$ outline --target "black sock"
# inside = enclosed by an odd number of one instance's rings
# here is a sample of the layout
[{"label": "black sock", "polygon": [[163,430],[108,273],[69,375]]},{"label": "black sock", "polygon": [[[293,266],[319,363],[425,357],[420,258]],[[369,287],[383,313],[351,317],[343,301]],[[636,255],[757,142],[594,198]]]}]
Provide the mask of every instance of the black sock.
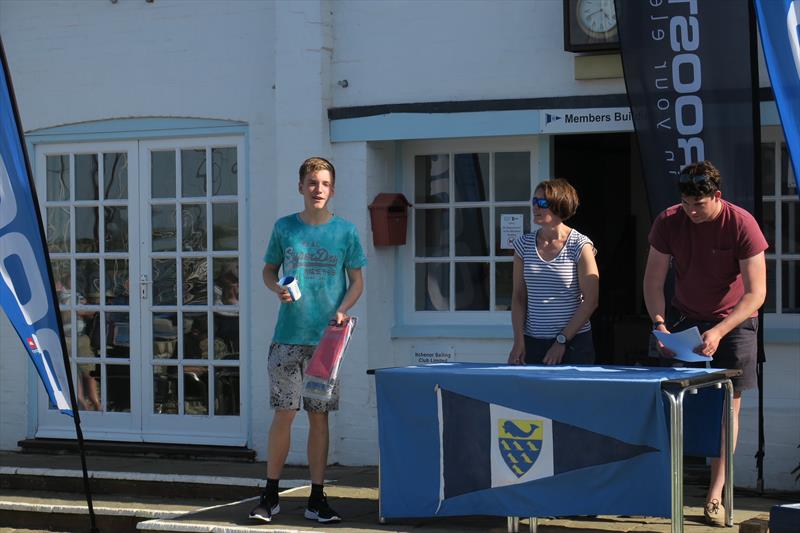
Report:
[{"label": "black sock", "polygon": [[323,497],[323,490],[324,484],[313,484],[312,482],[311,489],[310,500],[315,501],[321,500]]},{"label": "black sock", "polygon": [[278,497],[278,489],[279,479],[273,479],[267,478],[267,483],[265,488],[263,492],[264,497],[266,498],[268,497],[274,499]]}]

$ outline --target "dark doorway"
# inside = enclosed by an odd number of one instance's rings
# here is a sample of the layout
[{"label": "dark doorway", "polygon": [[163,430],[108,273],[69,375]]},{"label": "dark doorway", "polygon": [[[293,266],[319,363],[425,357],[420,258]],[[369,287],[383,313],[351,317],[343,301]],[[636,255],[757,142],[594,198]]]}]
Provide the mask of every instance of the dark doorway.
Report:
[{"label": "dark doorway", "polygon": [[591,320],[598,364],[633,364],[641,360],[646,354],[650,323],[642,297],[642,280],[648,248],[647,237],[651,221],[633,133],[563,135],[554,137],[554,176],[566,178],[577,190],[581,203],[576,215],[566,223],[592,239],[597,250],[597,259],[600,276],[600,305]]}]

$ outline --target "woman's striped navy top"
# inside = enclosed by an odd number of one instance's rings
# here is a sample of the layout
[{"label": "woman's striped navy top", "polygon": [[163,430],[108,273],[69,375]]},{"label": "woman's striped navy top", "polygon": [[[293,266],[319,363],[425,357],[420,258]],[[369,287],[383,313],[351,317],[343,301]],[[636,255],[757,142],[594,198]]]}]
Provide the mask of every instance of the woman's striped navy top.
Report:
[{"label": "woman's striped navy top", "polygon": [[[540,338],[554,338],[567,324],[574,314],[583,299],[579,284],[577,266],[583,245],[594,245],[590,239],[576,230],[572,229],[563,248],[552,261],[544,261],[539,254],[536,243],[537,232],[525,234],[517,238],[513,244],[516,253],[523,261],[524,268],[523,273],[527,291],[527,307],[525,327],[525,335]],[[579,329],[578,333],[589,331],[592,327],[588,321]]]}]

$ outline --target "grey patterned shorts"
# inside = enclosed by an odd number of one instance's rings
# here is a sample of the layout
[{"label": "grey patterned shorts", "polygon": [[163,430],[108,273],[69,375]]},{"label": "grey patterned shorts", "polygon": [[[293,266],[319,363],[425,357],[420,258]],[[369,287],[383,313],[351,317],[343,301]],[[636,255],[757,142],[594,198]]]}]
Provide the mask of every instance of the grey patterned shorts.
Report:
[{"label": "grey patterned shorts", "polygon": [[[270,406],[277,410],[299,410],[302,390],[303,372],[314,351],[317,346],[272,343],[269,349],[268,364],[270,387]],[[330,401],[325,401],[303,397],[303,406],[306,411],[313,412],[326,412],[338,410],[339,394],[339,387],[338,382],[334,388],[332,397]]]}]

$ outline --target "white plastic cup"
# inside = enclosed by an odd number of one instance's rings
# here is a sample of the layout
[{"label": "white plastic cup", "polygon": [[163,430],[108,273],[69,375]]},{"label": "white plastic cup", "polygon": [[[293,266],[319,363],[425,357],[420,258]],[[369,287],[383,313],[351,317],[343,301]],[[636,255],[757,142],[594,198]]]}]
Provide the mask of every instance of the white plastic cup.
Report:
[{"label": "white plastic cup", "polygon": [[296,279],[292,276],[284,276],[278,280],[278,285],[279,285],[289,291],[292,301],[298,301],[301,297],[301,292],[298,284]]}]

